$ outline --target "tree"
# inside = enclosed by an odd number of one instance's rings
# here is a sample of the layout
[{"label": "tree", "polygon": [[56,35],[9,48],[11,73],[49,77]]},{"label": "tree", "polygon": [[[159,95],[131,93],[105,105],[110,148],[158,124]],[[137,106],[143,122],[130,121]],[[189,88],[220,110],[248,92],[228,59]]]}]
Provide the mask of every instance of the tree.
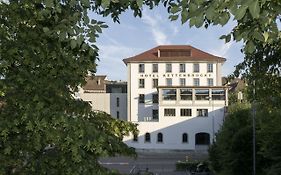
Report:
[{"label": "tree", "polygon": [[[216,140],[215,144],[211,145],[209,151],[209,155],[212,169],[219,175],[238,175],[236,174],[251,175],[252,173],[252,127],[251,110],[249,104],[238,104],[230,106],[229,113],[221,129],[216,136]],[[263,174],[267,174],[265,170],[268,166],[268,162],[264,155],[259,153],[261,149],[261,138],[258,134],[257,139],[257,173],[262,175]],[[260,128],[260,122],[258,122],[257,128]]]},{"label": "tree", "polygon": [[106,155],[113,156],[117,154],[133,155],[134,150],[126,146],[122,141],[123,136],[136,131],[136,125],[113,119],[108,114],[92,112],[89,104],[73,97],[79,85],[83,85],[88,71],[95,72],[95,62],[98,57],[98,50],[94,43],[102,28],[107,27],[104,23],[93,20],[89,21],[87,14],[90,1],[44,0],[11,0],[7,2],[0,2],[0,47],[0,69],[1,75],[0,88],[1,94],[0,121],[0,174],[107,174],[111,173],[98,163],[98,158]]},{"label": "tree", "polygon": [[93,8],[96,12],[105,16],[111,15],[114,21],[119,21],[118,15],[130,8],[134,11],[135,16],[141,16],[142,14],[141,9],[143,5],[147,5],[152,8],[162,2],[170,14],[171,14],[169,18],[173,21],[178,19],[180,16],[182,24],[189,22],[190,27],[194,26],[198,28],[203,26],[207,28],[211,25],[225,25],[232,19],[237,22],[237,24],[230,33],[221,37],[221,38],[228,42],[232,39],[236,41],[243,41],[245,45],[244,51],[251,53],[255,50],[256,44],[260,42],[265,43],[272,43],[281,36],[277,24],[281,22],[281,2],[278,0],[231,0],[233,1],[225,0],[189,0],[191,1],[185,0],[98,0],[93,3]]},{"label": "tree", "polygon": [[171,14],[170,19],[174,20],[181,16],[182,23],[189,21],[190,26],[200,27],[219,24],[223,25],[227,23],[232,14],[237,23],[231,33],[222,37],[228,42],[232,38],[238,41],[242,40],[246,43],[245,50],[252,54],[256,47],[256,43],[271,44],[281,36],[277,26],[277,20],[280,20],[280,0],[268,0],[236,0],[232,1],[224,0],[197,1],[151,0],[19,0],[1,0],[0,5],[0,47],[0,69],[1,75],[0,90],[2,95],[0,113],[1,120],[0,127],[0,158],[2,163],[0,169],[0,174],[48,174],[71,174],[105,174],[106,170],[98,164],[98,157],[106,154],[113,155],[117,153],[132,153],[121,141],[122,137],[130,131],[135,131],[134,125],[111,119],[105,114],[98,114],[91,112],[89,105],[72,97],[77,89],[77,87],[85,82],[84,78],[90,70],[94,74],[96,67],[95,62],[98,58],[98,49],[95,45],[95,41],[102,29],[108,27],[102,22],[90,18],[86,15],[89,10],[105,16],[111,15],[114,21],[119,21],[118,16],[130,8],[136,16],[141,16],[142,5],[146,5],[152,8],[162,2]]},{"label": "tree", "polygon": [[[234,76],[242,75],[243,78],[247,80],[248,84],[248,91],[249,97],[251,101],[256,100],[263,106],[269,108],[277,110],[281,108],[280,104],[281,100],[281,90],[280,92],[281,86],[281,62],[280,58],[281,56],[281,52],[280,39],[279,39],[271,44],[266,44],[260,43],[256,45],[257,49],[252,53],[247,53],[243,62],[237,65],[234,74]],[[255,95],[253,93],[255,89]]]}]

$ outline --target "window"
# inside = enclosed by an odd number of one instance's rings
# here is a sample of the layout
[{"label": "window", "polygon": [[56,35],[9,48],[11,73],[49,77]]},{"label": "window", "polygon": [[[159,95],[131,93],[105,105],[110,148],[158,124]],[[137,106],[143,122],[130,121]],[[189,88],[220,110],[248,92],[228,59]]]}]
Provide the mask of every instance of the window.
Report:
[{"label": "window", "polygon": [[159,109],[153,109],[152,112],[152,119],[157,120],[159,119],[158,110]]},{"label": "window", "polygon": [[153,80],[152,84],[153,88],[156,88],[158,85],[158,79],[151,79]]},{"label": "window", "polygon": [[193,64],[193,72],[195,73],[199,73],[200,71],[199,65],[200,64],[197,63]]},{"label": "window", "polygon": [[200,82],[199,78],[194,78],[193,81],[194,86],[200,86]]},{"label": "window", "polygon": [[212,73],[213,71],[213,64],[212,63],[208,63],[207,66],[207,71],[208,73]]},{"label": "window", "polygon": [[150,142],[150,133],[146,133],[145,136],[145,142]]},{"label": "window", "polygon": [[139,88],[144,88],[145,86],[145,80],[143,79],[139,79]]},{"label": "window", "polygon": [[116,115],[118,120],[120,118],[119,114],[120,116],[119,112],[118,110]]},{"label": "window", "polygon": [[166,73],[171,73],[172,71],[172,64],[166,64]]},{"label": "window", "polygon": [[100,79],[99,79],[96,81],[97,85],[100,85],[101,83]]},{"label": "window", "polygon": [[157,136],[157,142],[162,143],[163,141],[163,134],[162,133],[158,133]]},{"label": "window", "polygon": [[158,71],[158,64],[152,64],[152,71],[153,73],[157,73]]},{"label": "window", "polygon": [[208,115],[208,109],[197,109],[197,115],[201,117],[207,117]]},{"label": "window", "polygon": [[180,83],[180,86],[185,86],[186,84],[186,79],[185,78],[181,78],[179,79]]},{"label": "window", "polygon": [[145,65],[143,64],[139,64],[139,73],[144,73],[145,71]]},{"label": "window", "polygon": [[134,142],[138,142],[138,135],[136,134],[133,135],[133,140]]},{"label": "window", "polygon": [[188,134],[187,133],[183,133],[182,136],[182,143],[188,143]]},{"label": "window", "polygon": [[183,116],[192,116],[192,110],[190,109],[181,109],[180,111],[180,115]]},{"label": "window", "polygon": [[144,103],[145,101],[145,95],[143,94],[139,94],[139,103]]},{"label": "window", "polygon": [[166,78],[166,85],[168,86],[172,86],[172,78]]},{"label": "window", "polygon": [[163,89],[162,92],[163,100],[176,100],[176,89]]},{"label": "window", "polygon": [[186,64],[180,64],[179,67],[179,72],[181,73],[186,72],[185,65]]},{"label": "window", "polygon": [[191,50],[160,50],[160,56],[163,57],[185,57],[189,56],[187,57],[191,56]]},{"label": "window", "polygon": [[171,108],[168,108],[164,109],[164,116],[175,116],[175,109]]},{"label": "window", "polygon": [[209,90],[207,89],[196,89],[195,92],[195,100],[209,100]]},{"label": "window", "polygon": [[119,107],[120,105],[120,100],[118,96],[116,99],[116,106]]},{"label": "window", "polygon": [[158,103],[158,94],[152,94],[152,102],[156,104]]},{"label": "window", "polygon": [[206,133],[197,133],[195,136],[195,144],[198,145],[209,145],[210,143],[210,134]]},{"label": "window", "polygon": [[212,78],[208,78],[207,81],[208,86],[213,86],[213,79]]},{"label": "window", "polygon": [[215,89],[217,90],[213,89],[212,92],[212,100],[225,100],[225,91],[222,89]]},{"label": "window", "polygon": [[192,89],[180,89],[180,96],[181,100],[192,100]]}]

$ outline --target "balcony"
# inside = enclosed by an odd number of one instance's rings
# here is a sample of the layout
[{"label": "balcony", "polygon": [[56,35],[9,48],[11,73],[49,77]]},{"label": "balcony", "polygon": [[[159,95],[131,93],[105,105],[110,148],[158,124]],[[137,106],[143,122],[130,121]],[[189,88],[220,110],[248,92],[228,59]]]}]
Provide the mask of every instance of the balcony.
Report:
[{"label": "balcony", "polygon": [[228,87],[226,86],[160,86],[158,87],[159,99],[159,105],[208,105],[212,104],[223,105],[227,106],[228,104]]}]

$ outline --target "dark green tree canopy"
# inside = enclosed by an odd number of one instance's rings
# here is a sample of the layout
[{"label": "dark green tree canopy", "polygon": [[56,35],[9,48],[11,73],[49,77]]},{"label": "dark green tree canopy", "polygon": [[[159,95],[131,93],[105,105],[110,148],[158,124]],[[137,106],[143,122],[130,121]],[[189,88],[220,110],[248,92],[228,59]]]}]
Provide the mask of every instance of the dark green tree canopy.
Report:
[{"label": "dark green tree canopy", "polygon": [[74,97],[79,85],[83,85],[85,78],[89,71],[95,72],[96,66],[95,62],[98,58],[98,50],[94,44],[102,28],[107,27],[104,23],[89,19],[87,15],[87,1],[58,1],[24,0],[18,1],[12,0],[7,3],[0,3],[0,69],[1,75],[0,88],[1,94],[0,121],[0,174],[105,174],[110,173],[98,163],[98,158],[107,155],[113,156],[117,154],[134,154],[133,149],[129,148],[122,142],[122,138],[130,132],[136,132],[136,126],[126,122],[113,119],[108,114],[92,112],[89,104]]},{"label": "dark green tree canopy", "polygon": [[[104,174],[108,172],[98,164],[98,157],[105,155],[113,155],[117,153],[129,154],[133,152],[122,143],[123,136],[136,129],[134,125],[121,121],[117,121],[102,113],[93,113],[88,104],[74,98],[78,86],[83,85],[88,71],[95,72],[98,58],[98,49],[95,45],[96,39],[103,29],[107,27],[104,23],[88,17],[88,12],[92,11],[103,16],[111,16],[114,21],[119,21],[118,15],[128,10],[132,10],[135,16],[141,16],[141,12],[144,5],[152,8],[162,3],[171,15],[169,19],[174,20],[181,16],[181,22],[197,27],[213,25],[223,25],[233,18],[237,23],[230,34],[222,36],[227,42],[233,39],[237,41],[243,40],[245,44],[245,51],[252,53],[257,49],[257,43],[272,44],[280,38],[280,31],[277,25],[280,20],[281,4],[279,0],[178,0],[28,0],[1,0],[0,5],[0,71],[1,75],[0,88],[1,94],[0,121],[0,174],[48,174],[89,174]],[[254,60],[261,59],[252,57]]]}]

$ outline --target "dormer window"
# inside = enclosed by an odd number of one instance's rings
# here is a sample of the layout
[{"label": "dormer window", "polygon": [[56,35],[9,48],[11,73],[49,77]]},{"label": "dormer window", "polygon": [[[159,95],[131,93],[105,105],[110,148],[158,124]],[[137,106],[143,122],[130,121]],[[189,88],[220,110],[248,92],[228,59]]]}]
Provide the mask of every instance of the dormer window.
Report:
[{"label": "dormer window", "polygon": [[190,57],[191,55],[191,50],[181,50],[175,49],[177,50],[172,49],[174,50],[158,50],[158,57]]}]

